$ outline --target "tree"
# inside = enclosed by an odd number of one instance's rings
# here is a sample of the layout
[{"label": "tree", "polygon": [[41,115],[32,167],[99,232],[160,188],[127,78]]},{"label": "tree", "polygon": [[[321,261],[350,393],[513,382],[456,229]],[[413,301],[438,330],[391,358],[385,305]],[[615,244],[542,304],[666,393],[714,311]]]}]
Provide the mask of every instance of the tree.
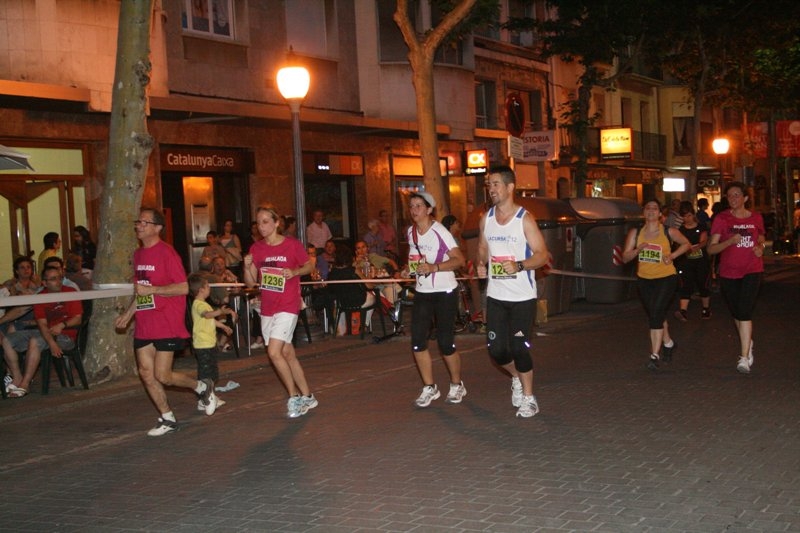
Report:
[{"label": "tree", "polygon": [[[694,140],[692,144],[690,180],[696,178],[698,155],[702,145],[709,141],[700,137],[700,117],[704,106],[708,105],[719,111],[729,108],[771,119],[784,110],[796,110],[800,76],[797,45],[800,15],[800,8],[795,1],[781,0],[765,3],[748,0],[684,0],[672,6],[683,14],[680,18],[666,18],[653,34],[658,36],[650,53],[652,59],[662,61],[664,67],[672,76],[686,85],[694,103]],[[774,160],[771,156],[770,171],[770,197],[773,211],[776,207],[776,173]]]},{"label": "tree", "polygon": [[408,0],[397,0],[397,6],[393,18],[398,26],[409,49],[408,57],[412,71],[412,79],[415,90],[420,149],[423,169],[425,187],[435,198],[440,216],[446,216],[449,212],[442,180],[439,162],[438,139],[436,132],[436,120],[434,90],[434,60],[436,51],[454,29],[467,18],[478,0],[459,0],[445,15],[439,24],[424,35],[420,37],[409,18],[408,7]]},{"label": "tree", "polygon": [[[109,141],[108,165],[100,212],[101,220],[96,267],[93,275],[96,283],[111,283],[130,280],[132,274],[131,253],[137,245],[130,214],[139,212],[149,157],[154,143],[146,128],[146,93],[150,78],[151,64],[149,58],[150,31],[153,0],[124,0],[120,5],[116,69],[113,89]],[[87,371],[98,380],[132,373],[135,367],[130,338],[115,331],[113,323],[117,315],[129,305],[130,297],[95,299],[90,324],[90,338],[85,364]]]},{"label": "tree", "polygon": [[548,0],[548,6],[553,9],[554,17],[545,20],[511,19],[505,26],[510,29],[518,29],[534,27],[541,39],[542,49],[544,57],[557,56],[566,63],[578,62],[583,69],[577,81],[577,95],[566,106],[566,112],[561,116],[572,129],[577,143],[575,183],[577,196],[583,197],[588,170],[588,132],[597,117],[589,116],[592,91],[597,86],[611,91],[619,78],[629,73],[631,65],[639,59],[646,40],[648,23],[658,4],[652,0]]}]

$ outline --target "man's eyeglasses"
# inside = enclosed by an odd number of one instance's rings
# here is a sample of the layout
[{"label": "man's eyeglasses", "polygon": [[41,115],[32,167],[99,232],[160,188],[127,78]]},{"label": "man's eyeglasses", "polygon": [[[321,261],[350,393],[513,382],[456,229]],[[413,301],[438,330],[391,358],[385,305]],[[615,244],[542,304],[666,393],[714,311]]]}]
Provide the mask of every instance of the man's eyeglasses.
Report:
[{"label": "man's eyeglasses", "polygon": [[143,220],[134,220],[134,225],[145,225],[149,224],[154,225],[159,225],[156,223],[151,221]]}]

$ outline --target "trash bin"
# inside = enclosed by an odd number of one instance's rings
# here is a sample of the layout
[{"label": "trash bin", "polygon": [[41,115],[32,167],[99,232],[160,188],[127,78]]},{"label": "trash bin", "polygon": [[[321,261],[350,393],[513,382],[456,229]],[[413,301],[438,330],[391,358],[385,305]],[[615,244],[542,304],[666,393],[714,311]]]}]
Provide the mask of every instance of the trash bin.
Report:
[{"label": "trash bin", "polygon": [[[547,247],[552,257],[550,268],[572,272],[574,268],[574,240],[580,217],[566,201],[550,198],[517,198],[516,201],[534,215]],[[569,311],[570,305],[573,298],[573,277],[554,274],[546,274],[546,269],[538,269],[537,274],[537,292],[540,306],[546,305],[546,315],[553,315]]]},{"label": "trash bin", "polygon": [[643,209],[638,203],[626,198],[573,198],[569,200],[571,206],[586,222],[578,226],[578,240],[576,256],[576,270],[582,271],[587,276],[582,278],[583,294],[578,290],[576,296],[585,298],[588,303],[618,303],[635,296],[635,284],[631,281],[604,279],[591,275],[600,275],[622,277],[635,277],[635,261],[625,264],[621,260],[628,230],[643,225]]}]

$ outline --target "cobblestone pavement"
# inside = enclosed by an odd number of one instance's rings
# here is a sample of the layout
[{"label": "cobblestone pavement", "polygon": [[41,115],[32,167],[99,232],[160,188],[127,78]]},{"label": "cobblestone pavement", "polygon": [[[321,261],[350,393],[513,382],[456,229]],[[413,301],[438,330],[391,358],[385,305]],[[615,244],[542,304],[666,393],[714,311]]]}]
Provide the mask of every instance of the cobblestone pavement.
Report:
[{"label": "cobblestone pavement", "polygon": [[[330,339],[299,347],[304,367],[321,405],[300,419],[286,420],[284,393],[264,356],[221,362],[225,377],[242,385],[222,395],[228,403],[210,418],[196,410],[196,397],[178,390],[168,394],[182,430],[157,439],[144,435],[158,416],[135,379],[94,386],[90,391],[53,389],[47,398],[35,392],[23,399],[0,401],[0,484],[0,531],[94,532],[139,531],[433,532],[458,531],[519,532],[559,531],[656,532],[800,531],[800,334],[800,267],[794,258],[771,265],[755,318],[755,364],[750,376],[736,373],[737,345],[732,321],[718,294],[713,296],[713,319],[699,320],[699,302],[692,301],[688,323],[670,321],[677,344],[673,363],[655,374],[644,368],[649,343],[643,311],[636,301],[610,306],[573,305],[573,310],[538,329],[534,344],[537,395],[542,412],[530,420],[515,418],[510,402],[510,381],[490,365],[481,335],[458,336],[468,394],[460,406],[438,400],[425,410],[411,406],[421,387],[405,336],[377,345],[350,339]],[[448,379],[439,359],[434,367],[439,387],[446,389]]]}]

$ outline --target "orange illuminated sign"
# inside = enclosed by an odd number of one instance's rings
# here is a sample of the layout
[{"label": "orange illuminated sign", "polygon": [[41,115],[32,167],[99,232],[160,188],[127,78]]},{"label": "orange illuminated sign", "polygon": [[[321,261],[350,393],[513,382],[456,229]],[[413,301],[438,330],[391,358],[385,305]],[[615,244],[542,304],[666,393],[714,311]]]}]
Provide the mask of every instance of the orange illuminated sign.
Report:
[{"label": "orange illuminated sign", "polygon": [[469,174],[483,173],[487,172],[489,159],[488,150],[484,149],[478,150],[470,150],[466,151],[466,173]]},{"label": "orange illuminated sign", "polygon": [[602,159],[630,159],[633,153],[632,132],[631,128],[617,127],[619,128],[602,128],[600,131],[600,151]]}]

